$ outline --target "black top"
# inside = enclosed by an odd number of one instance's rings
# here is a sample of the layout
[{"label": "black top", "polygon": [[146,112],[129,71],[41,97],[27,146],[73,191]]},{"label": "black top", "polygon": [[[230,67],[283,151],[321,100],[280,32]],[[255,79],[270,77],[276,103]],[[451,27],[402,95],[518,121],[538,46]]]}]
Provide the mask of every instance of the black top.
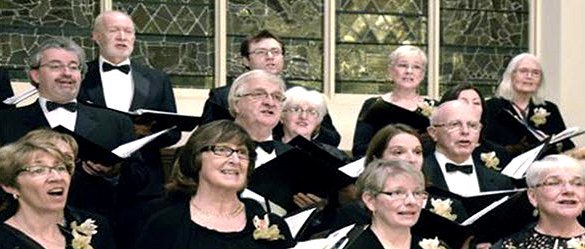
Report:
[{"label": "black top", "polygon": [[571,248],[573,247],[568,247],[567,242],[572,239],[578,239],[585,243],[585,234],[582,234],[575,237],[571,237],[567,238],[554,236],[543,234],[535,230],[535,225],[533,224],[527,228],[516,233],[511,236],[501,240],[493,245],[491,248],[495,249],[518,248],[535,248],[542,249],[565,248]]},{"label": "black top", "polygon": [[[384,249],[381,243],[377,237],[370,228],[368,228],[355,239],[352,243],[345,247],[345,249]],[[410,246],[411,249],[423,249],[419,244],[423,239],[433,239],[436,237],[428,238],[423,238],[414,234],[412,234]],[[441,242],[441,245],[445,248],[449,248],[445,244]]]},{"label": "black top", "polygon": [[8,71],[1,68],[0,69],[0,110],[3,109],[11,109],[15,108],[15,105],[7,105],[1,102],[3,101],[7,98],[12,97],[14,94],[11,85],[10,77]]},{"label": "black top", "polygon": [[255,240],[252,235],[255,229],[252,219],[256,216],[262,218],[266,213],[259,204],[252,200],[242,198],[245,208],[247,222],[243,230],[238,232],[220,232],[198,225],[192,221],[190,216],[189,201],[184,201],[176,204],[162,210],[151,217],[138,240],[136,248],[145,249],[177,249],[181,248],[198,249],[258,249],[281,248],[289,248],[295,245],[288,227],[283,219],[273,214],[269,214],[270,225],[276,224],[285,239],[270,241],[262,239]]},{"label": "black top", "polygon": [[[539,130],[549,135],[556,134],[566,129],[564,121],[558,108],[554,103],[547,101],[543,104],[534,104],[531,100],[528,106],[526,117],[520,116],[515,110],[512,103],[508,100],[495,97],[486,101],[486,125],[484,134],[486,139],[495,143],[503,146],[519,144],[523,139],[527,142],[535,145],[540,142],[529,133],[528,129],[517,120],[515,120],[511,114],[524,121],[530,128]],[[568,139],[552,145],[552,149],[557,153],[573,148],[576,146]],[[535,122],[533,118],[536,108],[542,108],[550,114],[545,118],[543,123]]]},{"label": "black top", "polygon": [[[400,123],[405,124],[410,126],[419,132],[419,134],[424,134],[430,123],[429,117],[430,113],[426,113],[423,109],[419,107],[415,111],[411,111],[384,100],[380,97],[372,97],[365,101],[360,110],[354,133],[354,137],[352,151],[354,158],[359,158],[365,155],[366,151],[371,140],[375,133],[387,125]],[[424,102],[430,106],[434,106],[434,100],[425,98]]]},{"label": "black top", "polygon": [[[71,243],[73,237],[70,226],[72,221],[77,221],[78,225],[89,219],[95,220],[95,222],[97,233],[92,236],[91,245],[96,249],[110,249],[115,248],[114,242],[108,222],[104,218],[88,212],[85,212],[71,208],[66,208],[65,211],[66,227],[60,227],[60,231],[66,237],[66,249],[72,248]],[[2,223],[0,223],[0,247],[12,249],[14,248],[23,249],[43,249],[43,247],[32,239],[22,232],[3,222],[12,216],[14,212],[8,211],[2,211],[1,216]]]}]

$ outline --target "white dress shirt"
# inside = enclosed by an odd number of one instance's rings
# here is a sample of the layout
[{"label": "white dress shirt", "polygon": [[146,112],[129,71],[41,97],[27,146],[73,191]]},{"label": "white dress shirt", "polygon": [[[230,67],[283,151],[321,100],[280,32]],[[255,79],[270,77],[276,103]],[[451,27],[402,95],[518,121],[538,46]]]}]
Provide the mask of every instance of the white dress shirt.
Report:
[{"label": "white dress shirt", "polygon": [[[43,97],[39,97],[39,103],[44,114],[50,125],[52,129],[53,128],[60,125],[74,132],[75,128],[77,115],[77,111],[71,112],[63,108],[57,108],[49,112],[46,106],[47,99]],[[72,100],[71,102],[76,102],[76,100]]]},{"label": "white dress shirt", "polygon": [[[471,156],[466,160],[462,163],[456,163],[450,160],[443,154],[435,150],[435,156],[442,172],[448,187],[451,192],[464,196],[468,196],[473,195],[480,193],[479,181],[477,175],[472,156]],[[466,174],[460,171],[446,172],[446,163],[451,163],[459,165],[472,165],[474,171],[470,174]]]},{"label": "white dress shirt", "polygon": [[130,65],[130,60],[128,59],[118,64],[111,63],[101,56],[100,56],[98,61],[100,73],[106,106],[110,108],[125,112],[129,111],[132,101],[134,93],[134,84],[131,71],[127,74],[115,69],[104,73],[102,66],[103,62],[109,63],[115,66],[125,65],[126,64]]}]

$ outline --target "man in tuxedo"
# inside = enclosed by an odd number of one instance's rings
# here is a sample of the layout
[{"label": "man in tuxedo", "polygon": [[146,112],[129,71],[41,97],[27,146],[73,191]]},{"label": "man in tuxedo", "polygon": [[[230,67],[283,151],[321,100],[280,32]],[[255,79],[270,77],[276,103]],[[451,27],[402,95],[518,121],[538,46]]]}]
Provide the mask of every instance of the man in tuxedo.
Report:
[{"label": "man in tuxedo", "polygon": [[[109,150],[135,139],[130,119],[124,115],[112,111],[85,105],[76,101],[84,68],[85,55],[83,49],[74,42],[66,38],[54,38],[44,41],[31,55],[28,62],[30,69],[28,73],[32,83],[39,90],[39,99],[30,105],[10,110],[0,111],[0,145],[16,141],[28,132],[37,128],[62,126]],[[76,169],[72,179],[68,200],[69,205],[104,215],[109,218],[114,218],[120,208],[131,204],[134,199],[134,193],[142,189],[146,184],[148,178],[147,171],[139,154],[135,154],[120,164],[114,165],[105,165],[82,158]]]},{"label": "man in tuxedo", "polygon": [[[125,112],[141,109],[147,109],[170,112],[176,112],[176,105],[171,83],[167,74],[158,70],[132,62],[129,58],[133,51],[135,40],[135,27],[131,18],[128,14],[118,11],[107,11],[102,13],[95,19],[92,38],[98,45],[100,49],[100,58],[87,63],[88,71],[81,86],[78,100],[83,103],[87,102]],[[164,173],[161,160],[160,149],[176,143],[180,138],[180,131],[174,130],[156,139],[141,150],[142,155],[147,163],[150,174],[149,186],[140,195],[147,200],[156,197],[162,194],[164,182]],[[136,133],[139,137],[145,136],[169,127],[159,127],[151,121],[142,122],[134,120],[134,126]]]},{"label": "man in tuxedo", "polygon": [[5,109],[10,109],[14,108],[14,105],[7,105],[1,102],[7,98],[11,97],[14,95],[11,84],[10,77],[8,71],[1,68],[0,69],[0,110]]},{"label": "man in tuxedo", "polygon": [[458,100],[442,103],[431,116],[431,126],[427,129],[429,134],[436,144],[434,152],[425,159],[423,170],[425,176],[430,184],[450,191],[460,195],[471,195],[486,191],[505,189],[510,189],[514,187],[510,178],[488,169],[480,159],[472,157],[472,153],[477,146],[482,126],[480,122],[481,113],[466,103]]},{"label": "man in tuxedo", "polygon": [[[278,37],[266,30],[262,30],[257,34],[248,38],[241,43],[240,50],[244,65],[248,70],[261,69],[276,75],[282,78],[282,72],[285,66],[285,49],[284,42]],[[228,110],[228,100],[229,86],[224,86],[209,90],[209,97],[205,103],[202,116],[202,123],[207,123],[215,120],[224,119],[234,119]],[[327,114],[323,120],[319,131],[314,139],[320,142],[337,147],[341,139],[340,135],[332,123],[331,117]],[[275,135],[282,136],[282,128],[279,124],[274,130]],[[292,86],[287,85],[287,88]]]}]

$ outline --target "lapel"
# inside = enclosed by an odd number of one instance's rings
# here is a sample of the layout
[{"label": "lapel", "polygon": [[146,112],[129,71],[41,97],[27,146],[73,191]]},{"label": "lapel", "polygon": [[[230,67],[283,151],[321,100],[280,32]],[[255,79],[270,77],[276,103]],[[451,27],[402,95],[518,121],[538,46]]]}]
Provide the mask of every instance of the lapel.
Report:
[{"label": "lapel", "polygon": [[475,154],[473,155],[474,167],[475,172],[476,170],[476,175],[478,179],[478,181],[479,187],[481,192],[488,191],[492,189],[494,189],[494,180],[495,180],[490,173],[489,169],[487,169],[482,160]]},{"label": "lapel", "polygon": [[278,156],[293,148],[292,146],[281,142],[281,141],[276,140],[272,140],[274,141],[274,146],[277,157]]},{"label": "lapel", "polygon": [[87,136],[91,134],[96,126],[97,122],[95,115],[95,113],[88,107],[81,103],[80,102],[79,107],[77,114],[77,117],[75,127],[75,132],[80,135]]},{"label": "lapel", "polygon": [[439,165],[433,152],[429,155],[425,161],[423,168],[423,172],[426,180],[430,185],[447,190],[448,190],[448,186]]},{"label": "lapel", "polygon": [[131,63],[131,72],[134,84],[134,92],[132,102],[130,108],[131,111],[138,109],[144,106],[148,106],[146,102],[148,101],[147,96],[149,96],[149,90],[153,88],[149,85],[152,83],[140,66],[136,65],[136,63]]},{"label": "lapel", "polygon": [[86,100],[92,100],[93,104],[102,106],[106,106],[103,90],[102,84],[101,77],[99,70],[98,60],[95,60],[88,63],[88,71],[85,76],[85,78],[82,84],[82,88],[87,96]]},{"label": "lapel", "polygon": [[23,107],[22,114],[23,112],[23,130],[29,131],[36,129],[40,127],[51,127],[43,112],[41,108],[38,100],[33,103],[27,106]]}]

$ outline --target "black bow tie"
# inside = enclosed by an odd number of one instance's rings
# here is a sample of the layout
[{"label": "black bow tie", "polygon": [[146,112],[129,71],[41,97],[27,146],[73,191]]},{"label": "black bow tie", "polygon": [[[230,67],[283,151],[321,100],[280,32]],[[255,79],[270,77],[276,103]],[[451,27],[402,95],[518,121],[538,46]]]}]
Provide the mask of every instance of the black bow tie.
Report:
[{"label": "black bow tie", "polygon": [[274,150],[274,141],[270,140],[269,141],[257,142],[256,143],[256,147],[260,146],[265,152],[270,153]]},{"label": "black bow tie", "polygon": [[71,102],[65,103],[63,104],[50,101],[47,101],[46,103],[46,107],[48,111],[52,111],[60,107],[65,109],[71,112],[75,112],[77,110],[77,106],[78,107],[76,102]]},{"label": "black bow tie", "polygon": [[466,174],[471,174],[473,171],[473,166],[471,165],[458,165],[450,163],[446,163],[446,171],[449,172],[459,171]]},{"label": "black bow tie", "polygon": [[115,66],[106,62],[103,62],[102,67],[103,71],[106,72],[110,71],[114,69],[116,69],[124,73],[124,74],[128,74],[130,70],[130,66],[127,64],[122,65],[118,66]]}]

